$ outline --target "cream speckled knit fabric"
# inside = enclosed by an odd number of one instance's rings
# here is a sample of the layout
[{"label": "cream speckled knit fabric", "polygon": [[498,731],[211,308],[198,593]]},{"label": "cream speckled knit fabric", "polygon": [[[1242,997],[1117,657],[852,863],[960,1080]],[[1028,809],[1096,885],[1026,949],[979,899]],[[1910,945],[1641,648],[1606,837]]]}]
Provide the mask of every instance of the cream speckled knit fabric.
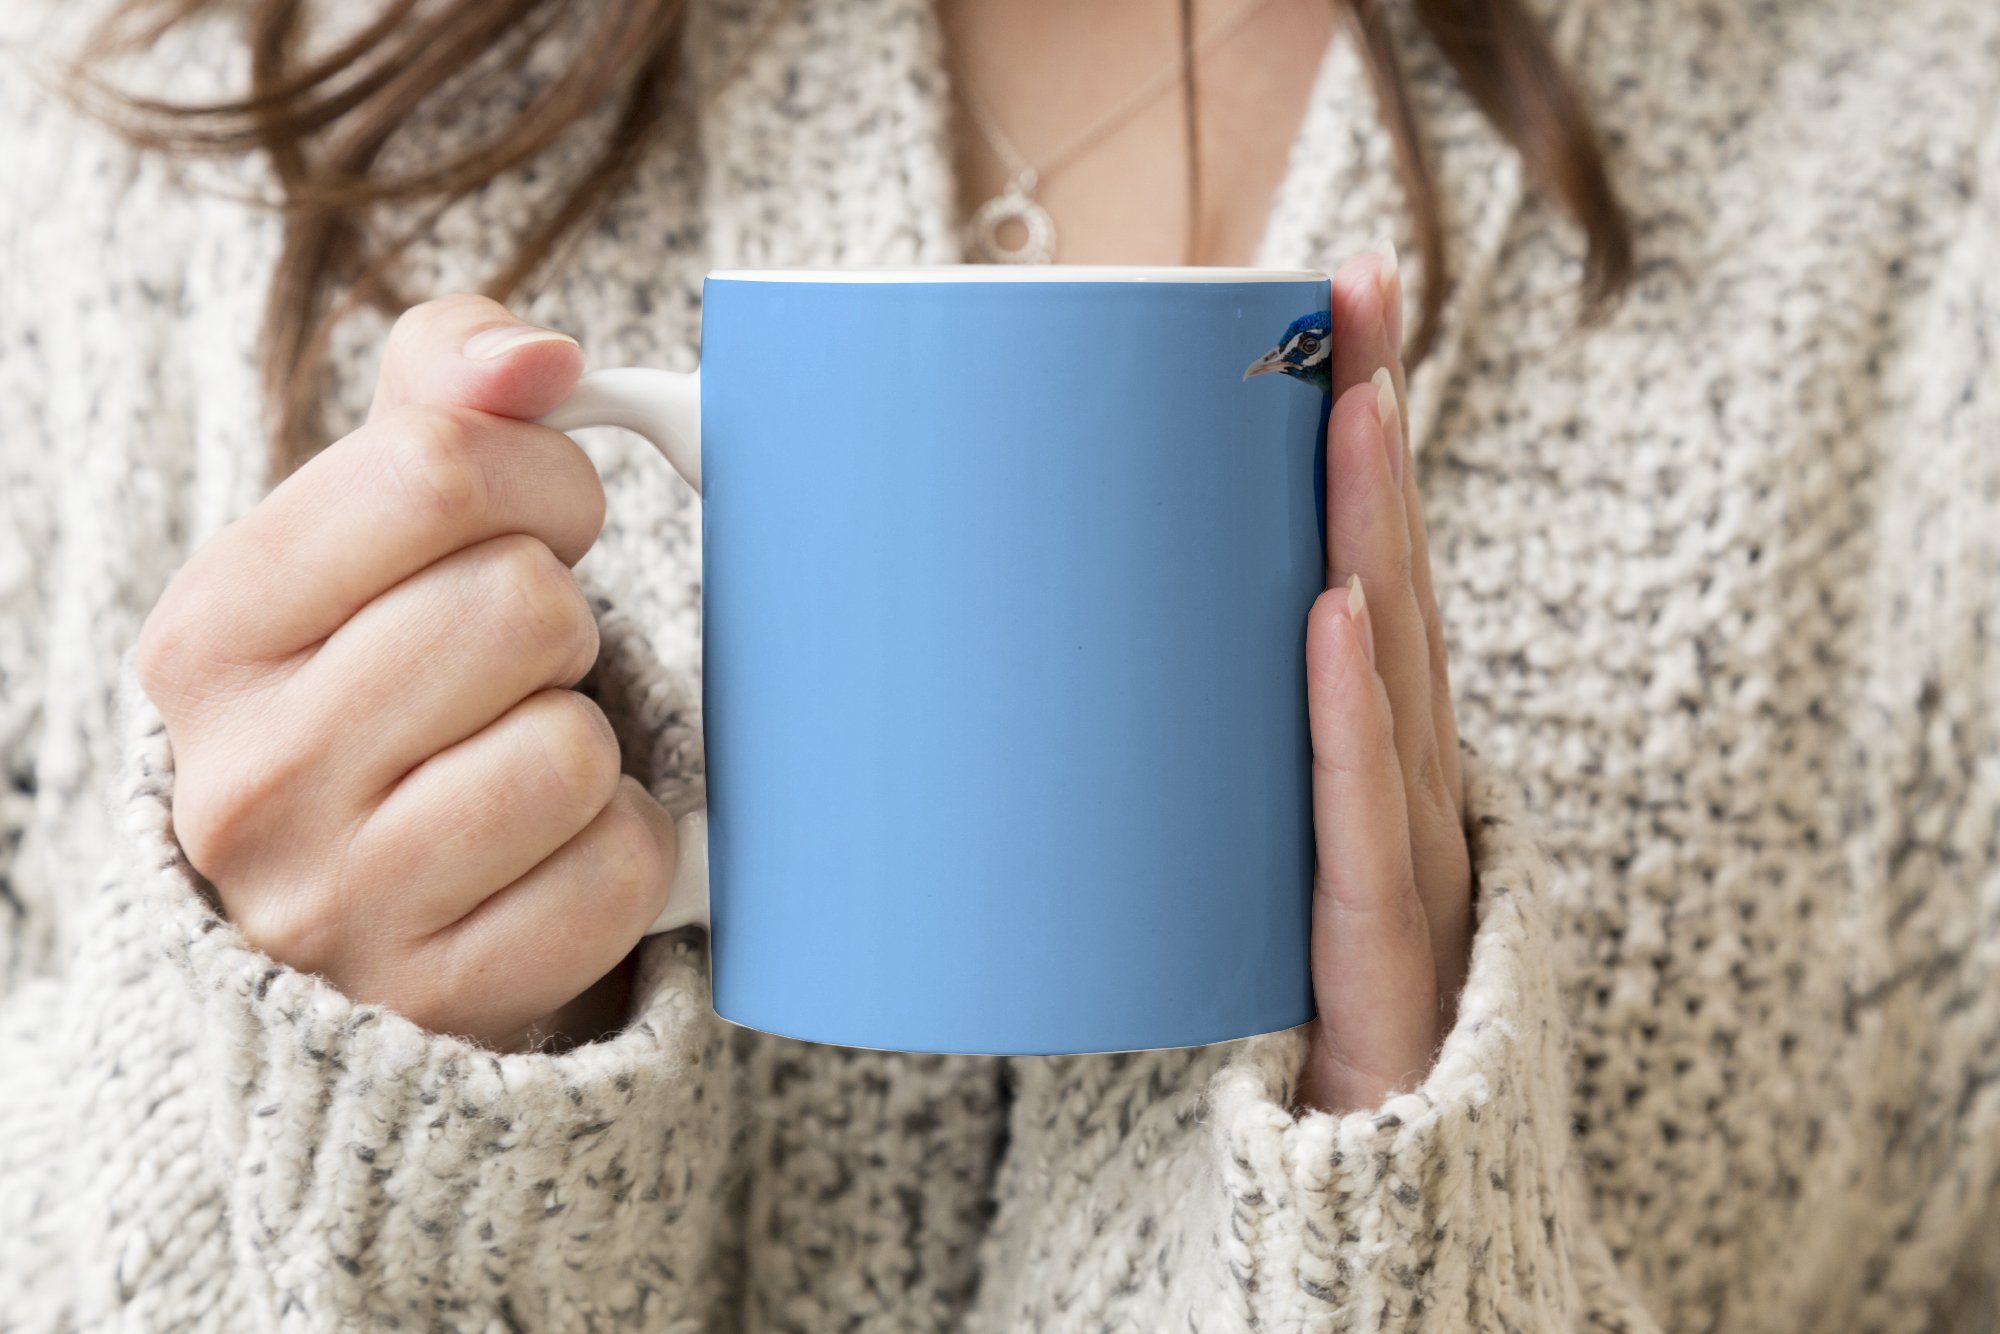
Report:
[{"label": "cream speckled knit fabric", "polygon": [[[214,912],[171,841],[172,760],[155,721],[121,686],[121,662],[152,599],[195,541],[255,501],[265,483],[252,343],[275,242],[272,221],[72,122],[28,77],[47,0],[0,13],[0,766],[0,1331],[128,1329],[1854,1330],[1991,1329],[2000,1226],[2000,454],[2000,12],[1987,0],[1546,5],[1599,110],[1642,246],[1636,289],[1602,328],[1572,325],[1579,248],[1421,43],[1410,61],[1463,265],[1444,341],[1410,391],[1470,771],[1481,920],[1460,1017],[1422,1088],[1367,1113],[1291,1116],[1298,1034],[1188,1052],[1040,1060],[911,1057],[808,1046],[728,1029],[709,1014],[699,933],[649,943],[631,1027],[564,1056],[491,1056],[261,958]],[[938,34],[922,0],[815,0],[773,20],[774,0],[707,0],[689,36],[697,132],[661,149],[525,312],[578,335],[595,365],[693,363],[700,272],[720,264],[934,262],[955,258]],[[605,622],[598,688],[639,772],[672,807],[699,799],[694,504],[640,444],[609,433],[588,440],[611,494],[605,538],[582,567]],[[1267,263],[1329,266],[1401,217],[1385,143],[1350,50],[1331,50],[1263,249]],[[476,285],[545,181],[514,176],[443,220],[417,259],[416,291]],[[185,91],[224,86],[236,53],[214,25],[161,53],[158,82]],[[371,316],[343,335],[333,418],[359,418],[383,326]]]}]

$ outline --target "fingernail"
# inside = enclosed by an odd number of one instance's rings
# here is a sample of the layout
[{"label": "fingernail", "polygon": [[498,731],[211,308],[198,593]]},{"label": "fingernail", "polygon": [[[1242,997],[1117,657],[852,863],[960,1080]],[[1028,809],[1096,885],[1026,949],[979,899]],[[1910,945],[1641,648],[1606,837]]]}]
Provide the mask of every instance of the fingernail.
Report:
[{"label": "fingernail", "polygon": [[1372,621],[1369,615],[1364,593],[1358,574],[1353,574],[1347,583],[1347,609],[1350,621],[1360,641],[1371,669],[1376,665],[1376,653],[1372,630]]},{"label": "fingernail", "polygon": [[1377,272],[1378,286],[1386,307],[1391,300],[1396,298],[1399,278],[1399,259],[1396,247],[1392,239],[1385,237],[1379,239],[1368,248],[1380,257]]},{"label": "fingernail", "polygon": [[463,346],[462,353],[467,359],[480,361],[497,359],[524,346],[545,342],[561,342],[576,346],[576,340],[564,334],[537,326],[516,324],[492,327],[475,333]]},{"label": "fingernail", "polygon": [[1399,339],[1402,315],[1399,258],[1394,241],[1384,236],[1369,248],[1381,258],[1377,270],[1378,289],[1385,332],[1392,344]]},{"label": "fingernail", "polygon": [[1393,376],[1388,368],[1384,367],[1377,370],[1371,381],[1377,391],[1376,404],[1391,476],[1397,485],[1401,486],[1406,458],[1400,419],[1400,404],[1396,394]]}]

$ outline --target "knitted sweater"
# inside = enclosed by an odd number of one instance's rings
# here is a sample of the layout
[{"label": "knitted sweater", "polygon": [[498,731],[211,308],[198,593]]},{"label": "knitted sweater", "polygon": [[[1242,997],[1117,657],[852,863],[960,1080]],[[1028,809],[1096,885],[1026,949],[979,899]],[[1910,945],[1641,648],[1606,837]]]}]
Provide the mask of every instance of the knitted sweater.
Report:
[{"label": "knitted sweater", "polygon": [[[1420,38],[1404,35],[1460,265],[1441,343],[1409,386],[1420,477],[1465,738],[1479,919],[1458,1019],[1416,1090],[1344,1116],[1290,1111],[1301,1033],[1188,1051],[1049,1059],[940,1058],[826,1048],[730,1029],[709,1011],[704,937],[687,930],[645,944],[628,1028],[566,1054],[491,1055],[263,958],[223,917],[172,841],[173,755],[120,663],[176,563],[269,485],[255,374],[256,320],[275,251],[275,219],[240,202],[256,164],[180,174],[78,122],[40,88],[48,1],[0,6],[0,405],[0,1330],[138,1329],[1891,1330],[1991,1328],[2000,1171],[2000,579],[2000,11],[1987,0],[1541,5],[1597,111],[1641,250],[1630,299],[1601,325],[1574,322],[1580,246]],[[580,337],[594,365],[694,363],[701,272],[716,265],[944,262],[956,258],[945,88],[936,22],[923,0],[711,0],[689,28],[683,121],[523,311]],[[674,810],[699,800],[696,503],[633,438],[587,435],[610,494],[605,536],[581,568],[604,621],[598,691],[640,776]],[[1388,147],[1351,46],[1330,47],[1259,257],[1273,265],[1328,267],[1404,217]],[[443,217],[411,261],[413,294],[476,286],[575,155],[558,150]],[[227,17],[187,30],[151,61],[155,87],[184,96],[231,86],[241,61]],[[384,322],[363,316],[339,340],[329,415],[344,430],[362,415]],[[435,133],[462,133],[505,108],[469,99]],[[514,101],[548,75],[551,57],[520,71]]]}]

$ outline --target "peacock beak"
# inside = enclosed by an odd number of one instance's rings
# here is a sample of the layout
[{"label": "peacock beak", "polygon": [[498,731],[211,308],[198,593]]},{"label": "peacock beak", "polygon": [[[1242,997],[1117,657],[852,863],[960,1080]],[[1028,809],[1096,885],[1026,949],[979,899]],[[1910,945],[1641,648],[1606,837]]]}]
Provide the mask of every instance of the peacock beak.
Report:
[{"label": "peacock beak", "polygon": [[1276,347],[1267,352],[1246,369],[1241,378],[1245,381],[1255,377],[1285,370],[1286,366],[1282,347]]}]

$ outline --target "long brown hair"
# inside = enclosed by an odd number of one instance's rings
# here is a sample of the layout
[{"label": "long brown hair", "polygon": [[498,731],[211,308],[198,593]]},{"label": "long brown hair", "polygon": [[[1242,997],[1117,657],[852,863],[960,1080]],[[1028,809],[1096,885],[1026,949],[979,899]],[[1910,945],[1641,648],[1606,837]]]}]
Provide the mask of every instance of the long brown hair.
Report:
[{"label": "long brown hair", "polygon": [[[69,84],[80,103],[141,146],[180,155],[266,155],[284,217],[280,253],[264,307],[261,368],[278,459],[295,465],[317,444],[313,408],[332,326],[361,302],[394,311],[411,300],[393,281],[396,261],[429,221],[503,172],[528,165],[594,107],[616,107],[587,167],[542,213],[484,290],[502,300],[520,290],[619,187],[665,132],[686,0],[623,0],[599,6],[562,71],[493,131],[451,152],[397,141],[412,112],[441,95],[470,95],[510,74],[562,25],[585,22],[562,0],[382,0],[376,17],[321,55],[301,57],[311,0],[122,0],[89,40]],[[1516,0],[1407,0],[1483,115],[1520,155],[1527,174],[1586,234],[1585,314],[1602,310],[1627,283],[1633,266],[1630,226],[1613,193],[1593,125],[1540,26]],[[1441,202],[1382,0],[1329,0],[1351,25],[1396,157],[1426,278],[1407,353],[1414,364],[1430,348],[1453,277]],[[205,104],[173,104],[121,90],[101,74],[107,61],[150,44],[172,27],[231,3],[243,5],[249,88],[239,97]],[[1184,78],[1191,204],[1199,190],[1191,69]],[[420,225],[391,234],[376,219],[385,203],[417,208]],[[409,165],[389,170],[379,164],[392,141]],[[1180,0],[1183,50],[1191,40],[1190,0]]]}]

